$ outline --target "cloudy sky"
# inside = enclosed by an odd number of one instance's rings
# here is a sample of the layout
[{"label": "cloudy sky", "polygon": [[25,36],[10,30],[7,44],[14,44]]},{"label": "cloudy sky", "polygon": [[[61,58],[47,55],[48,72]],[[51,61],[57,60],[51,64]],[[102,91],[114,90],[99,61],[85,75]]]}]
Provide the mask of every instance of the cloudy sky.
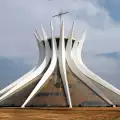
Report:
[{"label": "cloudy sky", "polygon": [[[9,59],[6,68],[11,74],[9,74],[10,79],[6,78],[3,83],[2,75],[7,76],[7,73],[0,73],[0,80],[1,86],[5,86],[11,81],[15,80],[21,73],[21,71],[26,71],[30,69],[36,62],[38,58],[38,51],[37,47],[36,42],[33,35],[34,29],[36,28],[41,31],[40,27],[42,23],[47,32],[48,36],[50,36],[50,29],[49,25],[51,20],[53,21],[55,29],[55,35],[58,36],[59,34],[59,18],[53,18],[52,16],[56,14],[61,10],[65,12],[67,11],[70,13],[66,15],[63,18],[65,22],[65,35],[68,36],[69,31],[71,27],[73,21],[75,21],[75,27],[74,38],[80,39],[82,33],[87,29],[88,33],[86,40],[84,44],[83,53],[83,58],[84,62],[88,67],[90,69],[94,72],[99,75],[103,78],[117,87],[120,88],[120,29],[120,13],[119,15],[120,7],[120,0],[1,0],[0,3],[0,58]],[[13,70],[12,66],[9,68],[10,60],[15,62],[15,63],[19,63],[19,66],[25,66],[23,67],[16,67],[16,70]],[[4,70],[3,65],[0,67],[0,71]],[[13,77],[12,74],[17,74],[17,76]],[[16,61],[22,60],[22,62],[18,62]],[[18,66],[18,64],[14,64],[14,66]]]}]

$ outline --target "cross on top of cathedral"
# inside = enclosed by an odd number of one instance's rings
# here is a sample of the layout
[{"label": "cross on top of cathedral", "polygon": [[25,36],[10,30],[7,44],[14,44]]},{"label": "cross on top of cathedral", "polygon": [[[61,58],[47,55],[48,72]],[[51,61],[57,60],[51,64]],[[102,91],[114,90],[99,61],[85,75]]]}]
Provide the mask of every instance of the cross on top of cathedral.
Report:
[{"label": "cross on top of cathedral", "polygon": [[60,10],[61,11],[57,14],[51,17],[60,17],[60,22],[62,18],[62,17],[64,14],[68,14],[70,12],[63,12]]}]

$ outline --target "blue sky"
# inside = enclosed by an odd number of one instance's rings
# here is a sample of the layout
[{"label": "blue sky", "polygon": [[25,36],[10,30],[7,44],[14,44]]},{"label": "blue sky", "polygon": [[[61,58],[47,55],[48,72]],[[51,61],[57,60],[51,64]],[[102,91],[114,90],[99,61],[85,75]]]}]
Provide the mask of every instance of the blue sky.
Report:
[{"label": "blue sky", "polygon": [[[120,62],[119,58],[112,57],[114,56],[108,57],[104,54],[116,52],[119,54],[120,50],[120,13],[119,15],[120,7],[119,9],[120,4],[120,0],[16,0],[8,1],[10,0],[0,1],[0,56],[9,59],[14,59],[19,58],[23,60],[25,64],[30,65],[32,69],[32,67],[36,62],[38,58],[38,51],[34,36],[33,35],[34,29],[37,28],[41,32],[40,27],[42,23],[45,28],[49,37],[50,34],[49,29],[50,29],[49,24],[50,20],[52,20],[54,24],[55,30],[55,35],[58,36],[59,34],[59,18],[52,18],[52,16],[60,11],[61,8],[64,11],[69,11],[70,13],[64,16],[65,26],[65,35],[68,36],[69,31],[71,27],[73,21],[75,21],[75,28],[74,37],[79,40],[83,32],[88,28],[88,34],[86,40],[84,44],[83,53],[83,59],[85,64],[94,72],[99,75],[103,78],[119,88],[120,88]],[[4,79],[4,84],[8,84],[10,82],[7,78],[6,82]],[[97,56],[102,53],[104,56]],[[22,67],[21,71],[24,69]],[[12,75],[11,78],[12,80]],[[16,78],[17,80],[17,75]]]},{"label": "blue sky", "polygon": [[102,2],[99,0],[102,7],[103,6],[106,10],[107,8],[107,10],[109,14],[112,18],[114,21],[119,22],[120,22],[120,13],[119,15],[120,7],[120,1],[118,0],[105,0]]}]

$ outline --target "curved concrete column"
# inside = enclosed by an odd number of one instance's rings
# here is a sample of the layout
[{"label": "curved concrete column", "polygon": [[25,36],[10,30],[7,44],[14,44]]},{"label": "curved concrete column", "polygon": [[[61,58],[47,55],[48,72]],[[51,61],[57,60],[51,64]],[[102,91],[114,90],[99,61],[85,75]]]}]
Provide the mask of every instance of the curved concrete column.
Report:
[{"label": "curved concrete column", "polygon": [[[40,57],[40,54],[42,54],[42,52],[44,52],[44,46],[42,42],[42,39],[40,37],[38,38],[38,34],[36,35],[36,33],[34,33],[37,42],[37,45],[39,50],[39,58],[37,64],[35,65],[35,67],[33,67],[33,69],[28,72],[29,72],[22,76],[23,76],[16,80],[12,83],[9,85],[1,90],[0,90],[0,97],[2,95],[9,91],[11,88],[15,87],[18,84],[23,81],[23,80],[26,79],[27,77],[34,72],[38,67],[40,64],[41,61],[40,59],[41,57]],[[38,39],[40,39],[38,40]]]},{"label": "curved concrete column", "polygon": [[[83,45],[86,35],[86,30],[83,35],[81,40],[79,41],[77,49],[73,49],[72,54],[73,52],[72,57],[75,63],[79,68],[81,72],[89,78],[91,79],[89,80],[92,80],[98,83],[106,88],[119,95],[120,95],[120,90],[116,88],[112,85],[107,82],[95,74],[87,68],[84,64],[82,60],[81,53]],[[78,54],[76,56],[73,54]],[[77,40],[76,42],[78,42]]]},{"label": "curved concrete column", "polygon": [[19,84],[18,84],[12,88],[10,90],[0,97],[0,102],[1,102],[6,99],[13,95],[15,93],[19,91],[28,85],[33,83],[34,81],[38,80],[41,74],[48,64],[50,60],[51,57],[50,54],[51,56],[50,52],[51,52],[48,41],[47,42],[47,37],[45,32],[42,27],[43,33],[43,34],[45,42],[45,56],[43,61],[39,67],[35,70],[34,71],[33,73],[28,76],[24,80],[19,82]]},{"label": "curved concrete column", "polygon": [[67,98],[67,102],[70,108],[72,108],[71,98],[68,84],[67,78],[66,67],[65,53],[65,49],[64,34],[64,24],[62,20],[60,34],[59,49],[58,51],[59,53],[58,59],[59,63],[60,72],[63,83],[64,89],[65,89],[65,93]]},{"label": "curved concrete column", "polygon": [[56,53],[57,50],[55,38],[53,36],[53,27],[51,22],[51,29],[52,43],[52,49],[53,47],[52,51],[53,49],[52,54],[51,62],[49,67],[39,82],[33,90],[27,99],[21,107],[24,108],[27,103],[40,91],[41,87],[45,86],[44,85],[47,81],[50,76],[53,72],[55,68],[57,61],[57,51]]},{"label": "curved concrete column", "polygon": [[[71,54],[72,45],[73,31],[73,27],[72,25],[71,33],[70,34],[66,48],[66,59],[69,67],[74,74],[83,82],[88,86],[99,96],[105,101],[109,104],[111,105],[115,105],[99,90],[90,80],[91,79],[89,79],[79,70],[78,65],[75,64],[72,58],[72,54],[71,56],[72,52]],[[76,45],[76,42],[73,46],[74,50],[76,48],[78,43]],[[72,53],[75,55],[76,55],[76,53]]]},{"label": "curved concrete column", "polygon": [[33,69],[18,79],[4,88],[0,91],[0,96],[1,96],[7,92],[18,84],[20,84],[18,83],[24,80],[24,79],[34,72],[35,68],[35,66]]},{"label": "curved concrete column", "polygon": [[[39,52],[38,61],[36,65],[36,70],[38,68],[44,59],[45,55],[45,50],[44,41],[41,40],[43,40],[41,36],[40,35],[37,30],[35,30],[34,35],[36,39],[37,43],[39,47],[38,51],[39,49]],[[40,41],[40,42],[39,43],[39,41]]]}]

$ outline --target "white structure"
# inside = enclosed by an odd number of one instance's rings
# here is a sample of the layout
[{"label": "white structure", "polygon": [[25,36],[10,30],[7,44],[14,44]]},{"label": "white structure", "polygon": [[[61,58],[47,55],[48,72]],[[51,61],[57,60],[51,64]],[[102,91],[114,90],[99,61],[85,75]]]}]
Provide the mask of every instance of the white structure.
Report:
[{"label": "white structure", "polygon": [[74,23],[73,25],[68,38],[64,38],[64,23],[62,20],[60,28],[60,37],[55,39],[54,35],[54,31],[52,23],[51,24],[51,36],[52,37],[48,38],[45,31],[43,27],[42,28],[43,38],[41,37],[37,31],[35,31],[35,38],[36,38],[39,50],[39,58],[38,62],[32,70],[11,84],[0,91],[0,105],[3,106],[20,106],[23,108],[26,106],[68,106],[72,109],[72,106],[111,106],[115,107],[116,105],[120,105],[120,90],[116,88],[89,70],[84,64],[81,57],[81,53],[83,45],[87,32],[86,30],[83,34],[83,35],[80,40],[74,40],[73,37],[73,31]]}]

